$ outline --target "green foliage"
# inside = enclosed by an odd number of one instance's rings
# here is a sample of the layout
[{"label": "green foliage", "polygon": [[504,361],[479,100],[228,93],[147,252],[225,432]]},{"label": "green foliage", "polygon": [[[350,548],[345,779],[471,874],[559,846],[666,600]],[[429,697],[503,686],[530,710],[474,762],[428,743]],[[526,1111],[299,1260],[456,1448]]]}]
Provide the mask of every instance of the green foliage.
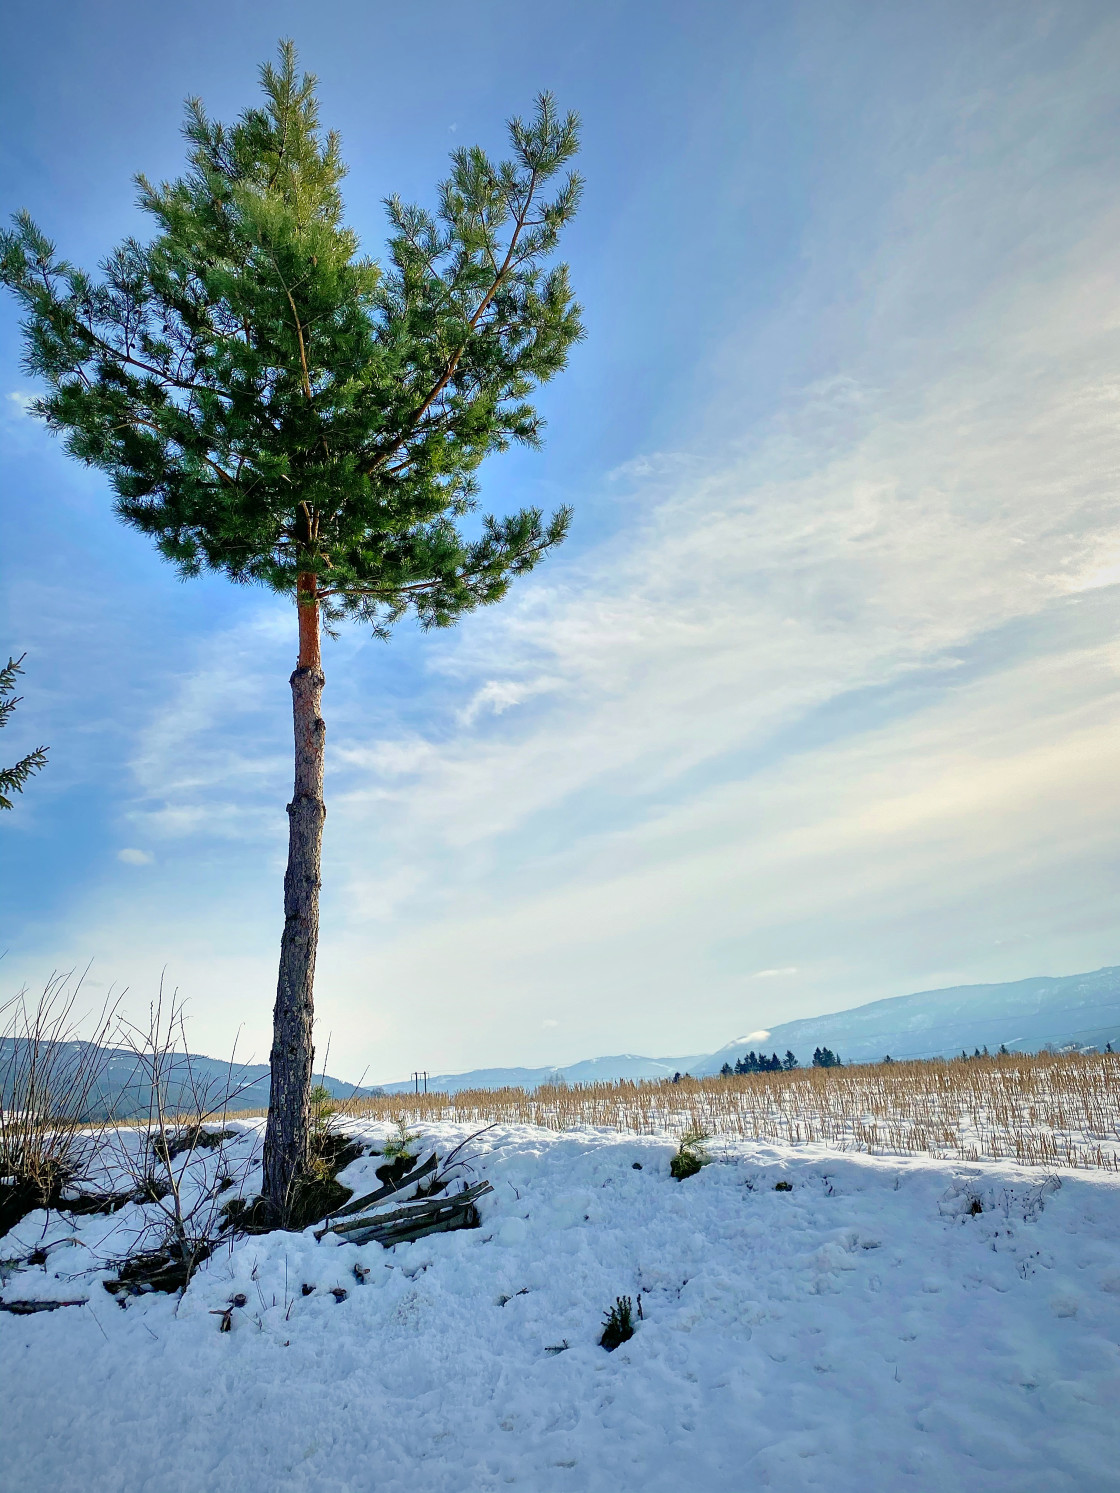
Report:
[{"label": "green foliage", "polygon": [[[0,768],[0,810],[11,810],[13,806],[9,794],[22,791],[29,778],[46,764],[48,748],[39,746],[10,768]],[[0,668],[0,728],[6,726],[11,715],[22,698],[14,694],[17,675],[22,673],[23,654],[19,659],[9,658],[7,665]]]},{"label": "green foliage", "polygon": [[813,1051],[812,1066],[819,1068],[828,1068],[842,1066],[841,1060],[829,1047],[818,1047]]},{"label": "green foliage", "polygon": [[337,1108],[329,1091],[323,1084],[312,1086],[309,1097],[311,1120],[311,1152],[313,1157],[321,1147],[320,1143],[330,1133],[332,1120],[337,1113]]},{"label": "green foliage", "polygon": [[688,1130],[682,1135],[677,1152],[670,1160],[670,1172],[673,1177],[680,1180],[695,1174],[711,1160],[706,1144],[712,1137],[710,1133],[700,1129],[693,1128]]},{"label": "green foliage", "polygon": [[402,1113],[395,1118],[396,1133],[383,1144],[381,1152],[386,1159],[376,1170],[375,1175],[382,1184],[396,1186],[411,1172],[417,1161],[417,1155],[413,1149],[416,1142],[420,1139],[419,1135],[408,1130],[405,1117]]},{"label": "green foliage", "polygon": [[604,1317],[603,1329],[599,1344],[609,1352],[613,1351],[624,1342],[633,1337],[635,1330],[633,1320],[633,1306],[631,1297],[618,1297],[615,1304]]},{"label": "green foliage", "polygon": [[343,216],[340,138],[321,130],[313,76],[298,74],[294,46],[284,43],[278,65],[261,68],[264,101],[229,126],[210,120],[198,99],[187,104],[188,171],[175,181],[154,184],[138,176],[139,206],[156,224],[151,243],[129,238],[107,257],[97,278],[68,264],[26,213],[0,239],[0,276],[23,305],[28,367],[50,390],[32,406],[80,460],[108,472],[121,518],[146,533],[184,576],[212,570],[318,604],[328,621],[350,614],[382,634],[410,609],[424,626],[447,626],[468,610],[500,599],[510,583],[564,537],[570,515],[527,509],[504,519],[483,517],[468,536],[457,523],[475,506],[477,468],[486,456],[515,442],[538,444],[542,422],[526,396],[560,370],[582,329],[564,265],[547,262],[578,205],[581,183],[570,173],[550,198],[541,194],[577,152],[577,120],[542,93],[532,121],[510,120],[511,159],[494,164],[479,148],[456,150],[435,213],[387,199],[392,232],[384,266],[362,256]]},{"label": "green foliage", "polygon": [[402,1114],[395,1119],[396,1134],[388,1139],[382,1147],[382,1153],[390,1162],[402,1159],[415,1160],[415,1155],[410,1148],[420,1139],[419,1135],[408,1130],[405,1118]]}]

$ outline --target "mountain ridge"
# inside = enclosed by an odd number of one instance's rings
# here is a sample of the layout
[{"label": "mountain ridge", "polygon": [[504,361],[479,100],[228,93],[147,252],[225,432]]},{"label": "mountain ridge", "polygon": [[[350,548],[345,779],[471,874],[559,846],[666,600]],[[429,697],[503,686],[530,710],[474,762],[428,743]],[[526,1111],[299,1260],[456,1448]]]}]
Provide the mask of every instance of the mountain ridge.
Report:
[{"label": "mountain ridge", "polygon": [[[709,1054],[654,1059],[631,1053],[539,1068],[498,1068],[429,1076],[428,1090],[445,1092],[511,1085],[532,1087],[561,1078],[570,1083],[627,1078],[670,1076],[677,1070],[699,1077],[712,1075],[751,1049],[783,1054],[790,1048],[804,1065],[816,1047],[830,1047],[846,1061],[947,1057],[986,1046],[995,1051],[1002,1044],[1012,1051],[1035,1051],[1047,1046],[1103,1046],[1108,1040],[1120,1046],[1120,966],[1107,966],[1095,971],[1065,976],[1036,976],[1017,981],[977,983],[884,998],[848,1009],[782,1023],[731,1042]],[[412,1080],[381,1085],[386,1093],[403,1093],[413,1088]]]},{"label": "mountain ridge", "polygon": [[[1017,981],[966,985],[885,998],[837,1012],[785,1022],[729,1042],[712,1053],[652,1058],[630,1052],[541,1067],[497,1067],[428,1076],[428,1091],[453,1093],[472,1088],[538,1087],[549,1082],[584,1083],[668,1079],[680,1070],[698,1077],[714,1075],[750,1050],[783,1055],[790,1048],[804,1066],[817,1046],[832,1048],[845,1062],[878,1062],[888,1055],[897,1060],[950,1056],[980,1048],[1034,1051],[1044,1047],[1102,1047],[1109,1041],[1120,1047],[1120,965],[1075,975],[1032,977]],[[268,1064],[239,1064],[195,1054],[177,1055],[168,1066],[168,1106],[191,1110],[193,1086],[201,1086],[219,1109],[226,1093],[231,1094],[230,1109],[266,1108],[269,1094]],[[89,1118],[135,1118],[148,1111],[151,1096],[134,1054],[125,1049],[104,1048]],[[314,1078],[335,1098],[407,1094],[416,1087],[413,1078],[362,1087],[322,1073]],[[0,1039],[0,1096],[8,1103],[13,1038]],[[66,1043],[75,1064],[88,1043]]]}]

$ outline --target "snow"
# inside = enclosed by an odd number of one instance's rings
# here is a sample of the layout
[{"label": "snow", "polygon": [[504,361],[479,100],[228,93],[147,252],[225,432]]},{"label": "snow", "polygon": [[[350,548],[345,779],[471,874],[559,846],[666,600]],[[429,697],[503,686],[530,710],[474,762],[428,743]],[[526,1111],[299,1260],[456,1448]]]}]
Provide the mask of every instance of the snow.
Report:
[{"label": "snow", "polygon": [[[4,1258],[56,1240],[45,1265],[7,1273],[4,1298],[89,1296],[89,1304],[23,1318],[0,1314],[0,1394],[5,1488],[86,1493],[460,1493],[520,1487],[535,1493],[830,1489],[830,1493],[955,1489],[1093,1493],[1120,1488],[1115,1410],[1120,1398],[1120,1181],[1107,1173],[1047,1174],[1013,1165],[873,1157],[750,1142],[714,1144],[713,1163],[682,1183],[669,1178],[670,1141],[587,1128],[565,1134],[515,1125],[490,1131],[471,1145],[472,1167],[496,1189],[480,1203],[483,1227],[385,1250],[302,1233],[242,1239],[215,1252],[180,1299],[156,1293],[117,1305],[92,1268],[134,1240],[152,1213],[133,1204],[111,1217],[30,1216],[0,1243]],[[643,1314],[634,1337],[611,1355],[597,1345],[602,1316],[618,1295],[640,1296]],[[246,1125],[230,1156],[196,1152],[190,1185],[206,1191],[218,1166],[252,1165],[260,1128]],[[365,1156],[342,1175],[351,1187],[372,1190],[377,1159]],[[443,1124],[422,1133],[443,1152],[468,1132]],[[248,1298],[222,1334],[219,1314],[238,1291]],[[385,1129],[352,1127],[372,1143]]]}]

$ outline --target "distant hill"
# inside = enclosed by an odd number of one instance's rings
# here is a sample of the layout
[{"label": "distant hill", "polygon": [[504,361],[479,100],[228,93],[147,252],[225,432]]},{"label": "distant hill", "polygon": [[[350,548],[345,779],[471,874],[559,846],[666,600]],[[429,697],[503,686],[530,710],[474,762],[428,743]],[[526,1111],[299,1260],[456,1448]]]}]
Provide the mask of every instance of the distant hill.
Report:
[{"label": "distant hill", "polygon": [[[457,1074],[431,1075],[428,1080],[429,1091],[453,1093],[468,1089],[494,1089],[504,1087],[536,1088],[543,1084],[562,1081],[575,1084],[610,1081],[667,1078],[694,1063],[705,1060],[699,1055],[680,1058],[651,1058],[630,1054],[584,1060],[564,1067],[479,1069]],[[383,1091],[388,1094],[410,1092],[415,1088],[413,1080],[384,1084]]]},{"label": "distant hill", "polygon": [[[524,1087],[530,1089],[561,1078],[571,1083],[669,1077],[677,1070],[707,1077],[749,1050],[791,1051],[807,1065],[816,1046],[829,1046],[846,1061],[877,1062],[888,1054],[896,1059],[951,1056],[986,1046],[994,1052],[1002,1044],[1012,1051],[1036,1051],[1045,1046],[1103,1047],[1109,1040],[1120,1048],[1120,966],[1063,977],[1039,977],[1008,983],[963,986],[889,998],[844,1011],[775,1025],[764,1037],[737,1038],[714,1053],[654,1059],[632,1054],[588,1060],[563,1067],[487,1069],[429,1077],[430,1091],[456,1092],[468,1088]],[[409,1092],[412,1082],[384,1084],[387,1093]]]},{"label": "distant hill", "polygon": [[764,1041],[742,1038],[728,1044],[691,1069],[697,1077],[718,1072],[722,1064],[751,1048],[784,1053],[788,1047],[804,1064],[817,1046],[829,1046],[847,1062],[880,1061],[887,1054],[896,1059],[948,1056],[986,1046],[994,1052],[1002,1043],[1013,1051],[1036,1051],[1045,1046],[1103,1047],[1108,1040],[1120,1046],[1120,967],[1109,967],[1094,972],[1063,977],[1038,977],[1009,983],[962,986],[884,999],[845,1011],[778,1024],[771,1029]]},{"label": "distant hill", "polygon": [[[777,1024],[765,1034],[736,1039],[712,1054],[654,1058],[629,1053],[591,1059],[559,1067],[482,1069],[429,1076],[429,1091],[453,1093],[470,1088],[537,1087],[562,1080],[571,1083],[670,1078],[676,1070],[699,1076],[712,1075],[750,1049],[783,1055],[788,1048],[807,1066],[816,1047],[828,1046],[846,1062],[880,1062],[887,1054],[896,1059],[950,1056],[986,1046],[993,1052],[1002,1044],[1012,1051],[1036,1051],[1043,1047],[1102,1047],[1110,1041],[1120,1049],[1120,966],[1064,977],[1040,977],[1007,983],[962,986],[884,999],[844,1011]],[[151,1098],[134,1056],[123,1049],[101,1049],[92,1118],[134,1118],[146,1112]],[[265,1108],[268,1102],[269,1070],[266,1064],[233,1065],[197,1054],[188,1059],[195,1084],[208,1090],[217,1106],[228,1085],[232,1109]],[[404,1080],[373,1087],[356,1087],[336,1078],[316,1076],[334,1097],[411,1093],[415,1082]],[[179,1055],[170,1068],[169,1099],[173,1107],[189,1108],[191,1081],[186,1059]],[[6,1072],[14,1039],[0,1039],[0,1079]],[[86,1044],[66,1044],[75,1062]]]},{"label": "distant hill", "polygon": [[[267,1064],[235,1064],[194,1054],[188,1058],[178,1054],[167,1065],[167,1102],[172,1109],[190,1110],[193,1105],[192,1092],[204,1093],[210,1106],[220,1108],[228,1094],[231,1109],[241,1110],[267,1107],[269,1094],[269,1069]],[[87,1115],[92,1119],[133,1119],[148,1113],[151,1100],[150,1087],[134,1054],[125,1049],[96,1048],[96,1078]],[[10,1064],[21,1039],[0,1038],[0,1075],[3,1103],[10,1102]],[[379,1088],[359,1088],[332,1077],[316,1074],[315,1083],[322,1083],[335,1098],[382,1093]],[[76,1066],[89,1044],[75,1042],[64,1044],[62,1061]]]}]

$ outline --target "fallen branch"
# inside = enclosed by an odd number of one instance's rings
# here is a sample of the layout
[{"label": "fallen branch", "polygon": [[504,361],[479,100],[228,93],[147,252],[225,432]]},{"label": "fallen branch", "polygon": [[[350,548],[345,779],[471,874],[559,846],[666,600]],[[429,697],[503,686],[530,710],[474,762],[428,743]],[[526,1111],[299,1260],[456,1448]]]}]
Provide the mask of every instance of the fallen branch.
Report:
[{"label": "fallen branch", "polygon": [[64,1307],[84,1305],[88,1304],[88,1297],[68,1300],[24,1300],[0,1301],[0,1311],[18,1315],[29,1315],[41,1312],[50,1312]]}]

